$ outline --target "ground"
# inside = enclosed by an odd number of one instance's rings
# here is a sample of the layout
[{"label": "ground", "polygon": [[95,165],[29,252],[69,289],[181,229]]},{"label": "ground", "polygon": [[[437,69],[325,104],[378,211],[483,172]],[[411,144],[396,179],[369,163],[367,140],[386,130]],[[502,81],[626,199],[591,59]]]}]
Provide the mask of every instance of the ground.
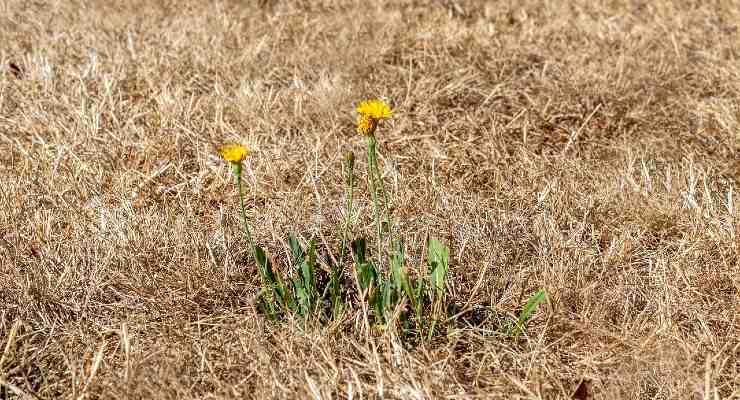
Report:
[{"label": "ground", "polygon": [[[711,399],[740,397],[740,273],[738,200],[740,176],[740,9],[734,2],[612,1],[276,1],[5,1],[0,9],[0,394],[25,398],[455,398]],[[410,343],[387,331],[364,328],[362,309],[355,304],[336,322],[270,321],[254,309],[259,280],[240,226],[235,184],[216,147],[227,141],[240,141],[254,150],[244,167],[248,210],[256,239],[287,275],[285,237],[289,231],[335,249],[345,201],[340,163],[347,151],[355,151],[358,178],[367,170],[363,138],[355,134],[355,105],[367,98],[383,98],[393,106],[393,118],[378,127],[380,164],[411,267],[419,265],[426,237],[438,237],[451,248],[449,299],[459,313],[443,333],[425,343]],[[530,294],[545,288],[549,300],[534,313],[525,334],[514,340],[499,329],[502,317],[516,316]],[[372,203],[360,178],[353,236],[373,237]]]}]

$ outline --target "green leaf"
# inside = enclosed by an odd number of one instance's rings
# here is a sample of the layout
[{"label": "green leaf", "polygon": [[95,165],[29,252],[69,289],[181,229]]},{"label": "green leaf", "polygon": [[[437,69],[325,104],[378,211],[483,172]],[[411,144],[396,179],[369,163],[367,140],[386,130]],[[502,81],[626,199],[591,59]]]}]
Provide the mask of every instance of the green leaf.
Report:
[{"label": "green leaf", "polygon": [[372,285],[376,283],[378,278],[377,271],[374,264],[365,262],[367,263],[359,264],[357,265],[358,273],[358,278],[360,286],[362,290],[366,290]]},{"label": "green leaf", "polygon": [[380,318],[381,323],[387,323],[391,308],[393,304],[392,297],[392,283],[389,281],[385,281],[378,284],[380,289],[381,289],[381,293],[377,297],[378,303],[376,308],[379,310],[378,315]]},{"label": "green leaf", "polygon": [[300,315],[305,316],[308,312],[308,308],[307,304],[308,300],[306,293],[306,291],[300,278],[295,278],[292,280],[293,284],[293,288],[295,295],[296,303],[295,301],[294,311]]},{"label": "green leaf", "polygon": [[414,305],[416,317],[420,320],[417,322],[421,323],[422,315],[422,309],[424,302],[424,279],[419,279],[416,286],[414,290],[414,297],[415,301],[413,305]]},{"label": "green leaf", "polygon": [[316,309],[318,293],[316,285],[315,268],[316,259],[315,242],[312,240],[309,244],[306,256],[300,266],[301,277],[303,281],[303,285],[306,291],[307,305],[309,312],[311,312]]},{"label": "green leaf", "polygon": [[357,270],[358,278],[361,290],[368,290],[372,284],[376,284],[377,289],[377,281],[378,275],[375,266],[367,260],[366,255],[367,248],[365,238],[360,238],[352,241],[353,256]]},{"label": "green leaf", "polygon": [[438,296],[442,296],[444,294],[447,274],[448,273],[449,249],[436,239],[430,239],[428,246],[428,254],[427,258],[430,269],[430,273],[431,283]]},{"label": "green leaf", "polygon": [[304,250],[302,248],[299,242],[293,233],[290,233],[288,237],[288,244],[291,250],[291,251],[295,265],[300,264],[303,260],[305,256]]},{"label": "green leaf", "polygon": [[341,278],[339,270],[333,265],[328,288],[330,301],[332,305],[332,316],[335,320],[339,316],[343,308],[342,297],[342,293]]},{"label": "green leaf", "polygon": [[313,266],[316,264],[316,248],[315,241],[311,240],[308,245],[304,260],[308,263]]},{"label": "green leaf", "polygon": [[342,288],[341,271],[338,267],[338,265],[329,260],[330,269],[329,280],[323,290],[321,297],[322,301],[329,300],[331,304],[332,318],[336,319],[340,314],[343,308],[342,299]]},{"label": "green leaf", "polygon": [[258,246],[255,246],[254,249],[256,259],[262,276],[265,281],[264,284],[272,285],[276,283],[275,275],[270,262],[262,248]]},{"label": "green leaf", "polygon": [[539,304],[545,300],[547,296],[545,290],[541,289],[530,298],[525,306],[521,311],[519,319],[516,324],[513,330],[512,336],[516,337],[520,334],[531,315],[535,311]]},{"label": "green leaf", "polygon": [[404,265],[405,260],[403,247],[400,241],[396,243],[396,247],[391,260],[391,272],[396,288],[402,290],[408,296],[411,301],[415,301],[416,299],[408,280],[407,271]]},{"label": "green leaf", "polygon": [[310,241],[306,253],[301,247],[295,237],[291,234],[288,239],[288,242],[296,262],[297,277],[292,279],[293,287],[293,294],[295,306],[291,308],[302,316],[306,317],[317,309],[318,299],[318,291],[316,286],[315,267],[316,258],[315,253],[315,241]]},{"label": "green leaf", "polygon": [[353,256],[356,264],[360,265],[365,264],[367,260],[366,257],[366,251],[367,247],[366,242],[364,238],[360,238],[353,241],[352,244]]},{"label": "green leaf", "polygon": [[270,262],[262,248],[258,246],[254,246],[255,257],[265,286],[273,290],[279,301],[286,306],[290,303],[283,283],[275,273]]},{"label": "green leaf", "polygon": [[315,291],[315,282],[314,269],[313,265],[304,260],[300,267],[301,278],[303,285],[307,290],[307,291],[311,292]]}]

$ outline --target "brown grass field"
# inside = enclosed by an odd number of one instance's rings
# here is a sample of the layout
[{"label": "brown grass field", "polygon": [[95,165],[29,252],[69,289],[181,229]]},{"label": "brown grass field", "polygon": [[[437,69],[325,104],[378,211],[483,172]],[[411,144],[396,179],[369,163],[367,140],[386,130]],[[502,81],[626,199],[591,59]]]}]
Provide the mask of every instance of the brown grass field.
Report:
[{"label": "brown grass field", "polygon": [[[740,5],[735,1],[383,1],[52,1],[0,0],[0,398],[39,399],[68,398],[525,399],[740,399]],[[255,310],[255,299],[260,283],[239,221],[237,189],[216,147],[227,141],[240,141],[255,150],[245,165],[248,208],[256,240],[287,275],[285,236],[289,231],[336,250],[344,200],[340,163],[347,150],[356,152],[358,178],[365,174],[364,141],[355,132],[354,108],[363,98],[387,98],[395,115],[378,129],[380,165],[411,266],[420,265],[425,237],[438,237],[450,246],[450,300],[460,312],[441,334],[424,343],[405,342],[390,331],[363,328],[364,311],[355,303],[335,322],[270,321]],[[542,287],[549,295],[518,340],[501,333],[501,317],[517,315],[528,297]],[[353,237],[373,237],[373,217],[364,179],[359,180]]]}]

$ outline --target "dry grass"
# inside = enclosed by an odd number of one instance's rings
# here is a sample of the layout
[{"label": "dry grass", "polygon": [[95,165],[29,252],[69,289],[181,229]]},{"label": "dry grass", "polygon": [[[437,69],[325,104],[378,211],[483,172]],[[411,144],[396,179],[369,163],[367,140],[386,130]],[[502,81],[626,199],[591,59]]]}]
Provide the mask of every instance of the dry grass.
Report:
[{"label": "dry grass", "polygon": [[[740,177],[740,10],[735,2],[524,1],[517,4],[464,1],[390,1],[134,2],[96,1],[34,2],[7,0],[0,4],[0,396],[32,398],[568,398],[584,378],[594,399],[740,398],[740,274],[738,197]],[[336,243],[343,199],[339,164],[345,150],[363,151],[362,140],[353,133],[352,105],[371,96],[386,96],[397,110],[393,123],[381,131],[381,162],[412,261],[417,264],[426,233],[442,238],[451,246],[452,301],[467,309],[447,334],[420,346],[403,345],[396,337],[364,331],[357,308],[332,326],[269,322],[255,312],[256,273],[239,226],[235,188],[214,147],[226,140],[239,140],[257,149],[246,172],[256,239],[279,261],[285,259],[284,235],[290,230]],[[499,334],[497,316],[515,313],[538,287],[548,290],[551,301],[536,313],[525,336],[516,341]],[[370,201],[361,188],[356,235],[372,236]]]}]

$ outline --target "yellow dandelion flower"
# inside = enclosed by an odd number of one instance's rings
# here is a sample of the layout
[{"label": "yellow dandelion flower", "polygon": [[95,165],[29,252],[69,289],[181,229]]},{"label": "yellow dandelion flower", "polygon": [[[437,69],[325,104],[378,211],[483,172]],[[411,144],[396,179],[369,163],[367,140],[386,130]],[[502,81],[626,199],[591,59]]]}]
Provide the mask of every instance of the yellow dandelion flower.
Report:
[{"label": "yellow dandelion flower", "polygon": [[366,100],[359,104],[356,110],[359,114],[357,125],[357,132],[362,135],[373,135],[379,120],[390,118],[392,114],[392,112],[388,104],[380,100]]},{"label": "yellow dandelion flower", "polygon": [[226,144],[219,149],[219,152],[223,158],[227,161],[231,163],[237,164],[242,162],[245,158],[251,154],[250,150],[246,147],[240,144]]},{"label": "yellow dandelion flower", "polygon": [[392,112],[388,104],[381,100],[374,99],[376,100],[367,100],[360,103],[356,110],[360,114],[365,115],[376,120],[385,119],[392,117]]}]

